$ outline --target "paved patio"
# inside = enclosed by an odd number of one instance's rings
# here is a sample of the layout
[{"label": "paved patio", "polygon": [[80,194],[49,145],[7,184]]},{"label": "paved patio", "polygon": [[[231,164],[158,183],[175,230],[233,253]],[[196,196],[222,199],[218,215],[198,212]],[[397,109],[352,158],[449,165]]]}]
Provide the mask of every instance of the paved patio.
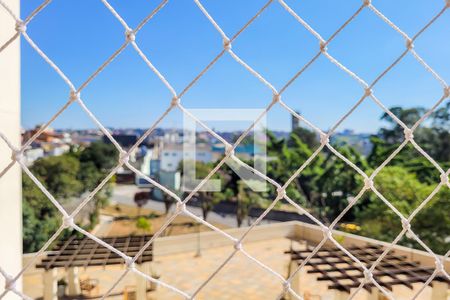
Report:
[{"label": "paved patio", "polygon": [[[275,277],[254,263],[241,253],[237,253],[233,258],[212,281],[201,290],[196,299],[274,299],[282,290],[281,282]],[[195,257],[196,253],[192,252],[157,257],[153,263],[154,269],[161,275],[160,279],[186,292],[191,293],[197,289],[208,277],[226,258],[234,250],[230,243],[230,246],[203,250],[201,257]],[[289,263],[289,255],[283,253],[290,248],[290,240],[283,238],[258,242],[244,243],[245,249],[253,256],[269,266],[286,277]],[[105,270],[101,267],[90,267],[85,270],[80,268],[80,278],[90,277],[88,278],[100,280],[100,295],[106,292],[125,269],[119,266],[107,266]],[[42,296],[43,290],[42,275],[37,271],[24,275],[24,292],[35,299]],[[135,284],[135,274],[128,274],[114,290],[111,299],[123,299],[122,292],[127,285],[131,290]],[[184,299],[181,296],[163,287],[159,286],[156,291],[148,293],[148,299]],[[61,276],[64,270],[60,270]]]},{"label": "paved patio", "polygon": [[[190,234],[158,239],[154,249],[154,259],[149,275],[159,274],[162,281],[189,294],[194,293],[234,250],[232,243],[216,232],[202,233],[201,243],[204,248],[200,257],[196,256],[197,234]],[[240,252],[237,252],[221,271],[196,295],[195,299],[219,300],[224,299],[276,299],[283,289],[280,279],[259,266]],[[306,248],[304,243],[292,242],[290,238],[315,244],[323,237],[321,229],[317,226],[295,222],[287,222],[280,224],[265,225],[254,228],[243,243],[243,249],[251,255],[284,277],[289,274],[290,254],[285,254],[287,249],[302,250]],[[307,300],[315,300],[348,299],[345,295],[337,296],[336,289],[328,289],[329,281],[317,281],[317,275],[305,272],[312,266],[306,266],[299,280],[292,282],[298,284],[298,292]],[[79,270],[81,279],[88,277],[100,281],[97,297],[103,295],[124,272],[124,267],[117,265],[104,267],[91,267]],[[24,292],[35,299],[43,296],[42,270],[30,269],[24,275]],[[434,267],[434,258],[424,252],[395,245],[395,253],[413,261],[419,261],[423,266]],[[382,242],[336,231],[333,234],[341,235],[343,247],[352,247],[352,245],[366,245],[387,246]],[[123,290],[134,290],[136,283],[136,275],[130,272],[114,289],[109,299],[124,299]],[[401,284],[394,286],[392,291],[396,299],[401,300],[411,299],[421,288],[424,283],[416,282],[409,288]],[[435,289],[429,285],[417,299],[422,300],[438,299],[431,292],[442,292],[438,298],[449,300],[450,294],[446,286]],[[159,285],[158,290],[147,293],[147,299],[183,299],[183,297]],[[370,293],[363,289],[352,299],[357,300],[374,299]],[[228,234],[240,237],[245,228],[229,229]],[[57,270],[61,279],[65,274],[64,269]],[[446,270],[450,265],[450,260],[445,262]],[[329,276],[335,276],[330,271]]]}]

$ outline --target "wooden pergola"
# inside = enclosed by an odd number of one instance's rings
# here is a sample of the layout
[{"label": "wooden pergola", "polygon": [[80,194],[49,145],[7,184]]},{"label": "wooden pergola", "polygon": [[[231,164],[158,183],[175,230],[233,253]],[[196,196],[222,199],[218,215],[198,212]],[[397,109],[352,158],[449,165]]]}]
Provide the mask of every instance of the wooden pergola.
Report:
[{"label": "wooden pergola", "polygon": [[[340,249],[336,247],[322,247],[305,265],[310,267],[305,272],[311,274],[315,274],[318,281],[329,281],[328,288],[334,290],[345,296],[349,294],[352,289],[359,287],[361,280],[364,276],[363,270],[360,265],[356,263],[346,254]],[[396,255],[393,253],[388,253],[376,267],[372,273],[374,279],[382,286],[390,290],[395,286],[402,285],[413,290],[413,283],[425,283],[431,276],[435,269],[429,267],[425,267],[416,262],[408,260],[405,256]],[[364,246],[354,246],[346,248],[368,268],[377,260],[384,250],[381,246],[368,245]],[[291,255],[291,262],[294,262],[296,266],[302,263],[308,256],[313,251],[313,247],[307,246],[305,250],[290,250],[285,252]],[[440,291],[434,291],[435,290],[444,289],[446,294],[449,281],[446,277],[438,275],[433,279],[433,294],[440,294]],[[365,283],[364,288],[370,293],[378,293],[378,290],[373,283]],[[439,299],[433,296],[433,299],[440,300]]]},{"label": "wooden pergola", "polygon": [[[66,269],[68,285],[68,294],[72,296],[81,294],[78,272],[79,267],[85,268],[93,266],[124,265],[125,261],[122,257],[89,238],[85,236],[82,237],[72,236],[67,239],[59,241],[47,255],[36,267],[45,269],[44,278],[45,285],[44,300],[52,300],[57,299],[57,269],[62,268]],[[134,257],[152,237],[151,235],[138,235],[136,236],[127,236],[102,238],[102,240],[121,252],[130,257]],[[153,248],[151,244],[135,262],[138,266],[142,266],[146,265],[153,260]],[[137,289],[143,288],[144,291],[136,290],[137,294],[146,293],[146,288],[145,279],[140,276],[137,277]]]}]

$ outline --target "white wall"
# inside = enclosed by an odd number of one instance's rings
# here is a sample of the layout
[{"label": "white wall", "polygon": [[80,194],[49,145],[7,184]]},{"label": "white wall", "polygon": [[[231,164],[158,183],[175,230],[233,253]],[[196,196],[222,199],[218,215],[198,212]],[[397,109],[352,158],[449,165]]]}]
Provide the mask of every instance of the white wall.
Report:
[{"label": "white wall", "polygon": [[[184,152],[183,148],[178,149],[163,149],[160,156],[161,162],[161,170],[170,172],[174,172],[178,170],[179,165],[183,158],[190,160],[194,159],[193,152],[188,152],[190,151]],[[199,149],[195,149],[195,160],[200,162],[207,163],[214,161],[212,151]]]},{"label": "white wall", "polygon": [[183,157],[183,151],[181,150],[176,149],[174,150],[162,150],[160,160],[161,158],[161,170],[171,172],[175,172],[178,168],[180,162],[182,161]]},{"label": "white wall", "polygon": [[[21,188],[20,169],[15,166],[0,179],[0,266],[10,274],[13,275],[17,274],[21,269],[22,243]],[[7,136],[10,141],[16,146],[20,146],[20,47],[18,39],[0,53],[0,131]],[[0,45],[3,45],[15,32],[15,22],[1,7],[0,12]],[[0,169],[2,170],[10,162],[11,152],[6,146],[3,141],[0,141]],[[19,0],[4,0],[5,3],[19,16]],[[15,295],[8,293],[4,299],[18,299]],[[0,275],[0,293],[3,291],[4,285],[3,279]],[[21,289],[21,282],[18,282],[17,287]]]}]

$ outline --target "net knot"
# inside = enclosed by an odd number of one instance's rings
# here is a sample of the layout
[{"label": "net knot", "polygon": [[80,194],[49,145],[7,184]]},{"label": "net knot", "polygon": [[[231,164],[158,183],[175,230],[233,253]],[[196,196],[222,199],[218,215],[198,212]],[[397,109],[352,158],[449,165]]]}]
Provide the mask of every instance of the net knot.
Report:
[{"label": "net knot", "polygon": [[225,147],[225,153],[226,155],[231,157],[235,155],[235,152],[233,146],[229,144],[228,143]]},{"label": "net knot", "polygon": [[322,145],[325,145],[329,143],[329,135],[324,133],[321,133],[320,137],[320,141]]},{"label": "net knot", "polygon": [[450,97],[450,86],[446,86],[444,89],[444,98],[446,98]]},{"label": "net knot", "polygon": [[135,32],[132,30],[126,30],[125,33],[125,35],[127,43],[130,43],[135,41]]},{"label": "net knot", "polygon": [[435,261],[436,270],[442,274],[445,274],[445,270],[443,262],[438,258],[436,258]]},{"label": "net knot", "polygon": [[273,102],[275,103],[280,101],[281,97],[281,95],[279,94],[274,94],[273,97]]},{"label": "net knot", "polygon": [[181,202],[177,202],[176,207],[176,209],[177,213],[181,213],[186,211],[186,204]]},{"label": "net knot", "polygon": [[409,38],[406,40],[406,46],[408,50],[412,50],[414,47],[413,40]]},{"label": "net knot", "polygon": [[127,269],[131,270],[135,269],[135,263],[132,257],[126,256],[128,257],[124,258],[126,267],[127,267]]},{"label": "net knot", "polygon": [[78,101],[80,98],[80,93],[73,90],[71,90],[70,93],[69,98],[70,102]]},{"label": "net knot", "polygon": [[277,189],[277,194],[279,199],[282,199],[286,197],[286,192],[285,188],[280,187],[278,188]]},{"label": "net knot", "polygon": [[129,162],[130,156],[128,152],[122,150],[119,157],[119,162],[123,165],[127,165]]},{"label": "net knot", "polygon": [[443,173],[440,176],[441,183],[444,185],[450,184],[449,183],[449,178],[447,174]]},{"label": "net knot", "polygon": [[401,223],[402,223],[402,227],[405,231],[409,232],[411,229],[411,225],[409,221],[405,218],[402,218]]},{"label": "net knot", "polygon": [[12,150],[12,154],[11,158],[13,161],[20,162],[23,160],[23,151],[19,150],[14,150],[16,149]]},{"label": "net knot", "polygon": [[234,249],[239,250],[237,251],[241,251],[243,247],[241,242],[239,241],[237,241],[234,245]]},{"label": "net knot", "polygon": [[366,268],[363,272],[364,276],[366,282],[370,282],[373,281],[373,275],[371,271],[367,269]]},{"label": "net knot", "polygon": [[374,183],[372,178],[365,178],[364,181],[364,188],[367,190],[372,189],[374,187]]},{"label": "net knot", "polygon": [[332,230],[331,232],[330,228],[326,227],[327,226],[322,225],[322,230],[324,238],[331,239],[332,237]]},{"label": "net knot", "polygon": [[4,287],[5,291],[7,291],[15,289],[16,285],[16,280],[11,276],[7,274],[5,277],[5,282]]},{"label": "net knot", "polygon": [[371,88],[370,87],[366,87],[365,90],[365,96],[367,97],[371,96],[373,92]]},{"label": "net knot", "polygon": [[371,4],[371,0],[363,0],[364,7],[365,6],[370,6]]},{"label": "net knot", "polygon": [[291,285],[289,281],[284,281],[283,284],[284,291],[286,292],[291,289]]},{"label": "net knot", "polygon": [[230,51],[232,47],[231,46],[231,42],[228,38],[224,38],[223,41],[223,46],[226,51]]},{"label": "net knot", "polygon": [[68,228],[73,228],[75,224],[74,225],[74,220],[72,216],[67,216],[63,217],[63,226],[66,230]]},{"label": "net knot", "polygon": [[26,24],[22,21],[17,21],[15,26],[15,30],[20,33],[26,32],[27,28]]},{"label": "net knot", "polygon": [[327,47],[328,43],[325,41],[321,40],[319,44],[320,46],[320,52],[324,53],[325,52],[326,52],[328,48]]},{"label": "net knot", "polygon": [[407,128],[405,128],[404,131],[404,135],[406,140],[409,141],[413,139],[414,138],[413,131],[411,129]]},{"label": "net knot", "polygon": [[178,96],[174,96],[171,101],[171,104],[172,108],[174,106],[178,106],[180,103],[180,98]]}]

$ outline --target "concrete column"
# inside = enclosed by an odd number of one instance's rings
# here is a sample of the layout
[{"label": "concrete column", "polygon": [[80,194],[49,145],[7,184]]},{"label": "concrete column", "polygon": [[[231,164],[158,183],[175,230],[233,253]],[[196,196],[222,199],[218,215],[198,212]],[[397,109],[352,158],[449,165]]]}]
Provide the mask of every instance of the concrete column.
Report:
[{"label": "concrete column", "polygon": [[442,282],[434,281],[432,284],[432,295],[431,299],[434,300],[447,300],[447,297],[448,285],[446,282]]},{"label": "concrete column", "polygon": [[[142,276],[138,274],[136,274],[136,299],[140,299],[144,300],[147,299],[147,279]],[[144,264],[137,265],[138,270],[142,271],[141,272],[150,276],[150,264],[148,263],[142,263]]]},{"label": "concrete column", "polygon": [[58,300],[57,293],[57,270],[56,268],[45,271],[43,274],[44,284],[44,300]]},{"label": "concrete column", "polygon": [[[21,172],[17,164],[0,179],[0,234],[1,238],[0,249],[0,266],[9,274],[13,276],[17,274],[22,267],[22,224],[21,201]],[[20,134],[20,44],[19,39],[17,39],[0,53],[0,130],[15,146],[19,147],[21,143]],[[1,6],[0,9],[0,47],[15,34],[15,21],[6,12]],[[0,141],[0,173],[11,161],[11,150],[7,147],[3,141]],[[5,2],[18,17],[20,15],[19,0],[6,0]],[[12,293],[8,293],[3,299],[7,300],[12,299],[18,299]],[[2,293],[4,285],[4,278],[0,275],[0,294]],[[16,283],[16,288],[22,291],[22,283],[20,278]]]},{"label": "concrete column", "polygon": [[68,269],[67,273],[68,277],[68,295],[72,296],[76,296],[81,294],[80,284],[79,279],[79,271],[78,267],[73,267]]}]

